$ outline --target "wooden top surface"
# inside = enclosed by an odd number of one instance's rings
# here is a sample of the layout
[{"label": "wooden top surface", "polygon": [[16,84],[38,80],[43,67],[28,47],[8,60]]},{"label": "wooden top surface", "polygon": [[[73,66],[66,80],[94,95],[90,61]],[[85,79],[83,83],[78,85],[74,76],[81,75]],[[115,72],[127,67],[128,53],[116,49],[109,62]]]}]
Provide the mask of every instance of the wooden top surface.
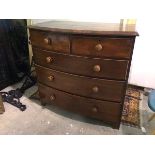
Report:
[{"label": "wooden top surface", "polygon": [[45,22],[32,25],[27,28],[41,30],[44,30],[54,32],[68,33],[75,34],[83,34],[100,35],[110,35],[127,36],[138,36],[138,34],[135,30],[135,25],[130,24],[130,25],[123,26],[122,24],[116,23],[103,23],[85,22],[65,21],[58,21],[52,20],[54,21]]}]

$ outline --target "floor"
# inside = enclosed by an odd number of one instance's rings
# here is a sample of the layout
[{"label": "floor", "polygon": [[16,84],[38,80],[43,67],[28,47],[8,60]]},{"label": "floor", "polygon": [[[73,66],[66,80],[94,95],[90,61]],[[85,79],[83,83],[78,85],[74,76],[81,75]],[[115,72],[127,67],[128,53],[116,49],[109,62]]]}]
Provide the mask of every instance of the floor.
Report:
[{"label": "floor", "polygon": [[[55,107],[51,105],[50,106],[42,107],[39,101],[34,100],[30,100],[28,97],[34,93],[37,90],[37,86],[34,86],[26,91],[24,96],[21,99],[22,103],[26,105],[27,107],[26,111],[22,112],[14,106],[7,104],[9,103],[4,103],[5,109],[5,113],[0,116],[0,135],[7,135],[136,135],[151,134],[155,134],[155,119],[148,123],[148,119],[152,113],[152,112],[147,105],[147,96],[142,95],[142,99],[140,108],[141,120],[141,129],[120,124],[121,125],[119,130],[106,126],[101,122],[84,117],[71,113],[65,111]],[[3,91],[7,91],[11,89],[15,89],[21,86],[21,83],[8,87]]]}]

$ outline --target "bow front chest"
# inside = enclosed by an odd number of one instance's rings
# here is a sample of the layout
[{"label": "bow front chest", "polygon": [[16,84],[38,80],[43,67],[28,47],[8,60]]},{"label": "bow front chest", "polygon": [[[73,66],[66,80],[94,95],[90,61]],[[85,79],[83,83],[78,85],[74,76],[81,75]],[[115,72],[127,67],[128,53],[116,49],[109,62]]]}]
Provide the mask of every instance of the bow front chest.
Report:
[{"label": "bow front chest", "polygon": [[120,124],[125,95],[129,72],[135,39],[138,34],[134,29],[132,25],[128,25],[124,28],[119,24],[106,24],[82,22],[60,21],[52,21],[29,26],[30,35],[30,39],[32,46],[38,80],[39,93],[42,104],[52,104],[69,111],[97,119],[101,120],[115,128],[119,128]]}]

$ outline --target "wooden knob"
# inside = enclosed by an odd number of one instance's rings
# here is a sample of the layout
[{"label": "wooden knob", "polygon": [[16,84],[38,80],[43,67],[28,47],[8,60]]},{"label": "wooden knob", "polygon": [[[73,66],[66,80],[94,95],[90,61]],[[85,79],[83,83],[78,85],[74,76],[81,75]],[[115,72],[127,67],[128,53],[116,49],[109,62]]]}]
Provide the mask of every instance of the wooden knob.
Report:
[{"label": "wooden knob", "polygon": [[46,62],[49,63],[53,61],[54,60],[50,57],[46,57]]},{"label": "wooden knob", "polygon": [[50,45],[51,43],[51,39],[49,38],[44,38],[44,43]]},{"label": "wooden knob", "polygon": [[97,51],[101,51],[103,47],[102,46],[101,44],[97,44],[95,47],[95,48]]},{"label": "wooden knob", "polygon": [[100,65],[95,65],[93,68],[94,71],[96,72],[100,72],[101,68]]},{"label": "wooden knob", "polygon": [[55,100],[55,95],[51,95],[50,98],[51,101]]},{"label": "wooden knob", "polygon": [[100,89],[96,86],[95,86],[92,88],[93,92],[97,93],[99,90]]},{"label": "wooden knob", "polygon": [[95,107],[93,107],[92,110],[94,112],[98,112],[98,109]]},{"label": "wooden knob", "polygon": [[54,79],[54,75],[53,77],[52,75],[48,77],[49,82],[50,81],[53,81]]}]

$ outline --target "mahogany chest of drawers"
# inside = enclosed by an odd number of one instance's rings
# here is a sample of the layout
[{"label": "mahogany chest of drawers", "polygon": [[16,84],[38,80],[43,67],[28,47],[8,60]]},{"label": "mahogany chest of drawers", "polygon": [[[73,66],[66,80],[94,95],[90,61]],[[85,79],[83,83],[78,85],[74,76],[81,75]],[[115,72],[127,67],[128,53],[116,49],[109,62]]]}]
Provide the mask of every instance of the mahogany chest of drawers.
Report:
[{"label": "mahogany chest of drawers", "polygon": [[29,28],[31,41],[38,79],[39,92],[42,104],[46,104],[46,103],[55,105],[72,112],[98,119],[110,125],[114,128],[119,128],[121,119],[122,111],[128,78],[132,55],[134,46],[135,38],[138,34],[133,28],[132,25],[127,25],[125,29],[119,24],[110,24],[92,23],[82,22],[60,21],[51,21],[30,26]]}]

